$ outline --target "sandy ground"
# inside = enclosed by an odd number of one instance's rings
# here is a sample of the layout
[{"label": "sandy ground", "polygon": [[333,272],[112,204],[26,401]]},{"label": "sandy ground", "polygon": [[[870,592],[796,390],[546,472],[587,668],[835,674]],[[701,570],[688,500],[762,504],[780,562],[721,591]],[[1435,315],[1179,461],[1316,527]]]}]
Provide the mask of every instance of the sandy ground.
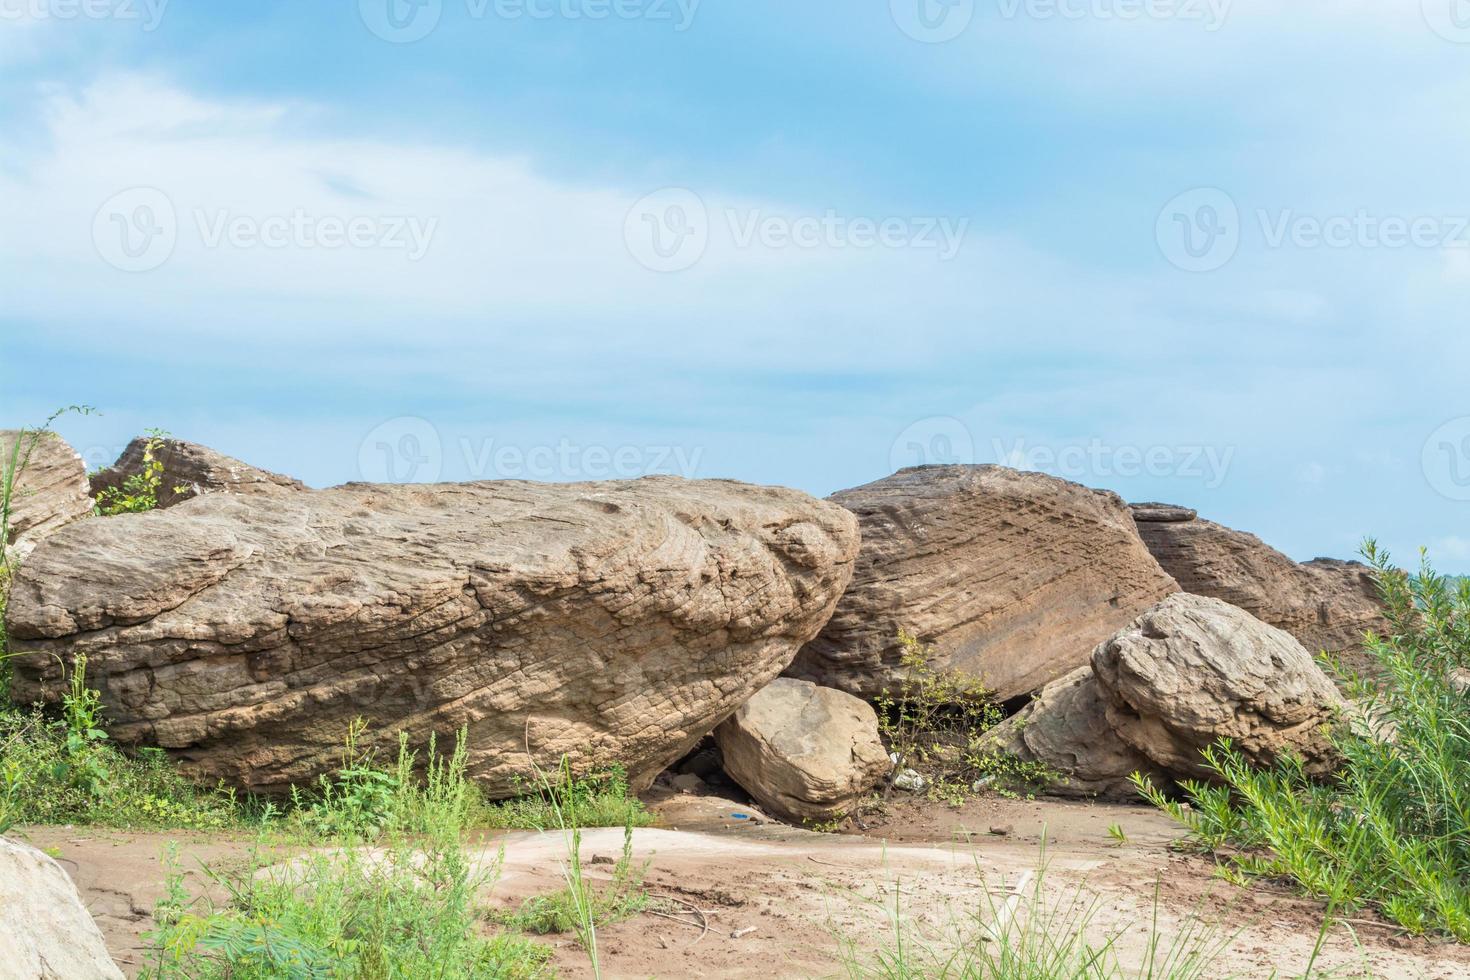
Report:
[{"label": "sandy ground", "polygon": [[[1213,878],[1208,861],[1168,850],[1177,829],[1148,807],[979,799],[960,809],[905,800],[851,834],[815,834],[768,821],[751,806],[714,797],[663,793],[650,799],[661,825],[635,832],[635,852],[649,863],[646,886],[672,908],[701,910],[669,918],[647,914],[598,930],[604,977],[842,977],[844,941],[866,950],[891,940],[895,905],[925,934],[940,942],[953,926],[1007,904],[1006,895],[1045,864],[1042,890],[1048,902],[1096,901],[1092,932],[1098,940],[1117,932],[1125,958],[1141,958],[1156,904],[1162,932],[1173,933],[1196,919],[1216,926],[1229,948],[1207,976],[1300,976],[1309,961],[1321,921],[1319,907],[1273,887],[1239,889]],[[245,860],[252,842],[239,838],[27,828],[27,838],[59,855],[98,921],[116,958],[132,976],[141,965],[142,933],[151,926],[149,912],[163,891],[163,853],[173,840],[192,889],[207,887],[198,863],[218,866]],[[1338,976],[1455,978],[1470,976],[1470,949],[1412,939],[1377,922],[1334,930],[1318,963]],[[486,903],[512,908],[527,896],[560,888],[565,842],[559,834],[514,833],[489,839],[480,850],[487,862],[504,853],[504,868]],[[584,831],[583,856],[589,876],[607,875],[622,846],[621,829]],[[548,938],[563,976],[590,976],[585,953],[571,938]],[[1107,834],[1109,825],[1120,824],[1127,840],[1120,845]],[[1029,902],[1010,903],[1024,915]]]}]

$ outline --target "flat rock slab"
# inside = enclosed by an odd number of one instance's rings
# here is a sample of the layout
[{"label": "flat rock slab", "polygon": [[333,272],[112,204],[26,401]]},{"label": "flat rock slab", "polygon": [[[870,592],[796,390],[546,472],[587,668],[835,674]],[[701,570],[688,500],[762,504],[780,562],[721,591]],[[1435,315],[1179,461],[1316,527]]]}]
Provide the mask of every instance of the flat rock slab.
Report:
[{"label": "flat rock slab", "polygon": [[27,561],[14,585],[7,622],[17,649],[15,692],[20,701],[58,697],[60,664],[84,653],[119,741],[169,748],[190,775],[259,791],[281,791],[336,768],[347,725],[359,715],[371,724],[368,745],[391,750],[401,729],[415,745],[469,728],[469,772],[494,796],[523,792],[533,764],[549,770],[565,754],[579,770],[621,762],[637,785],[645,784],[777,675],[825,623],[849,580],[858,543],[856,521],[845,509],[784,488],[652,477],[634,481],[558,485],[512,482],[399,486],[359,485],[248,496],[209,493],[161,511],[81,522],[54,535]]},{"label": "flat rock slab", "polygon": [[101,932],[87,910],[70,878],[55,860],[31,845],[0,835],[0,980],[122,980],[123,974],[109,955]]}]

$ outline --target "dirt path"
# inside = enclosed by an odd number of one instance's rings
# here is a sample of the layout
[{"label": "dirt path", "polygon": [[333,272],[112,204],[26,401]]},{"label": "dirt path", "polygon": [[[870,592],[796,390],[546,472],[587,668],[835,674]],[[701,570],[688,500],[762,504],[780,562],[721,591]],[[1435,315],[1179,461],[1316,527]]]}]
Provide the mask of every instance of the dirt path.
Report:
[{"label": "dirt path", "polygon": [[[1051,902],[1077,894],[1096,897],[1095,937],[1120,932],[1124,953],[1141,957],[1157,889],[1160,922],[1166,933],[1184,927],[1195,914],[1235,937],[1210,976],[1298,976],[1309,960],[1320,922],[1319,907],[1274,889],[1238,889],[1212,878],[1208,862],[1166,850],[1177,831],[1168,820],[1149,808],[984,799],[959,810],[904,802],[857,835],[818,835],[770,822],[748,806],[712,797],[671,796],[653,801],[662,826],[636,831],[635,853],[649,860],[648,889],[702,910],[710,928],[649,915],[598,930],[605,977],[825,977],[841,974],[843,940],[867,949],[890,939],[894,903],[932,936],[984,909],[986,889],[1001,894],[1038,870],[1046,832],[1044,893]],[[162,853],[175,839],[184,867],[246,859],[248,839],[30,828],[29,839],[60,854],[105,933],[112,951],[131,976],[141,966],[141,935],[149,926],[148,911],[163,891]],[[1334,931],[1319,964],[1349,976],[1452,978],[1470,975],[1470,950],[1405,937],[1373,924],[1357,929],[1361,950],[1345,930]],[[517,833],[487,840],[480,850],[488,861],[504,849],[504,869],[487,902],[506,907],[559,886],[565,843],[558,834]],[[622,847],[621,829],[585,831],[582,856],[590,875],[605,874]],[[568,977],[590,976],[584,953],[571,939],[551,937],[558,967]],[[1121,825],[1126,842],[1108,836],[1111,824]],[[196,870],[189,885],[203,887]]]}]

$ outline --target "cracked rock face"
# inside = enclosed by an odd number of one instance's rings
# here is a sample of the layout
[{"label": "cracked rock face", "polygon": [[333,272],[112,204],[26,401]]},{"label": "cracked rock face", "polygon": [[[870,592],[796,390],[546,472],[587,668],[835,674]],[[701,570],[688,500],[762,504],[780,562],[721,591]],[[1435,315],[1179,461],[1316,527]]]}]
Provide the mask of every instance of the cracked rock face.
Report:
[{"label": "cracked rock face", "polygon": [[745,788],[766,811],[785,819],[822,821],[842,814],[867,794],[893,767],[881,740],[876,713],[868,703],[843,692],[790,678],[779,678],[739,708],[715,733],[727,773]]},{"label": "cracked rock face", "polygon": [[863,541],[852,583],[831,621],[802,652],[789,674],[868,698],[897,687],[902,676],[900,629],[935,647],[945,666],[977,675],[1001,700],[1026,694],[1084,664],[1094,646],[1177,587],[1141,542],[1127,506],[1117,495],[1041,474],[986,465],[917,467],[828,498],[858,515]]},{"label": "cracked rock face", "polygon": [[984,736],[987,747],[1049,765],[1064,776],[1051,790],[1060,795],[1094,795],[1130,799],[1138,795],[1126,777],[1138,770],[1160,781],[1213,778],[1202,765],[1201,750],[1226,737],[1254,764],[1267,766],[1287,750],[1301,755],[1310,774],[1324,775],[1335,762],[1327,732],[1345,705],[1334,685],[1295,638],[1220,600],[1180,593],[1165,599],[1094,650],[1091,664],[1046,687],[1030,705]]},{"label": "cracked rock face", "polygon": [[[1152,503],[1132,505],[1140,534],[1159,564],[1178,581],[1184,591],[1217,598],[1249,611],[1260,620],[1291,633],[1311,652],[1358,653],[1365,630],[1387,630],[1370,567],[1357,562],[1320,559],[1300,564],[1265,544],[1257,536],[1197,518],[1193,510]],[[1361,658],[1348,657],[1349,662],[1361,667]]]},{"label": "cracked rock face", "polygon": [[403,729],[414,746],[468,727],[469,771],[493,795],[512,795],[535,764],[550,770],[564,753],[579,770],[622,762],[636,784],[645,783],[774,678],[826,621],[849,579],[859,539],[850,513],[792,490],[653,476],[635,481],[555,485],[514,482],[396,486],[363,484],[246,496],[207,494],[162,511],[92,520],[62,530],[31,556],[15,582],[7,621],[17,649],[15,695],[21,702],[59,695],[58,661],[84,652],[119,741],[164,746],[192,776],[271,793],[335,768],[348,723],[362,715],[374,746],[390,752]]},{"label": "cracked rock face", "polygon": [[20,432],[16,430],[0,430],[0,468],[8,467],[20,439],[19,454],[24,457],[29,449],[29,460],[21,471],[12,491],[10,522],[10,540],[0,543],[23,558],[45,537],[75,520],[92,515],[93,503],[82,458],[64,441],[53,432]]}]

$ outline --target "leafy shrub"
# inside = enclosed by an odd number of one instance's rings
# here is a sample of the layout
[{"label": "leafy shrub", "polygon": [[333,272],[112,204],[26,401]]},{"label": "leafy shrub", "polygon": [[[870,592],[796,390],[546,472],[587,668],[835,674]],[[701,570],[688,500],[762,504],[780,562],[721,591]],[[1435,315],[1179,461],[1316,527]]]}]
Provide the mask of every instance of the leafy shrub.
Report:
[{"label": "leafy shrub", "polygon": [[977,783],[1010,796],[1018,789],[1032,791],[1056,776],[1048,767],[980,749],[982,734],[1003,720],[1003,712],[988,689],[976,678],[963,672],[936,668],[936,652],[908,632],[900,632],[902,676],[896,689],[875,698],[881,734],[900,768],[913,768],[924,774],[930,798],[959,806],[973,791]]},{"label": "leafy shrub", "polygon": [[1206,765],[1221,785],[1183,784],[1189,808],[1167,798],[1142,778],[1134,777],[1144,795],[1183,822],[1196,845],[1217,854],[1227,875],[1236,878],[1286,878],[1343,912],[1369,905],[1413,933],[1436,931],[1470,943],[1470,701],[1458,671],[1470,663],[1470,583],[1452,585],[1423,559],[1416,576],[1391,568],[1388,556],[1369,540],[1363,553],[1374,566],[1389,625],[1388,636],[1368,636],[1365,646],[1376,667],[1371,678],[1340,671],[1356,707],[1333,735],[1343,763],[1332,781],[1317,784],[1305,776],[1300,760],[1288,757],[1269,769],[1254,769],[1226,742],[1205,752]]},{"label": "leafy shrub", "polygon": [[154,510],[158,505],[158,494],[161,489],[164,467],[158,455],[169,435],[165,430],[155,428],[147,430],[148,437],[143,450],[143,466],[140,471],[127,477],[120,486],[103,488],[96,497],[96,511],[101,516],[113,516],[126,513],[140,513]]}]

